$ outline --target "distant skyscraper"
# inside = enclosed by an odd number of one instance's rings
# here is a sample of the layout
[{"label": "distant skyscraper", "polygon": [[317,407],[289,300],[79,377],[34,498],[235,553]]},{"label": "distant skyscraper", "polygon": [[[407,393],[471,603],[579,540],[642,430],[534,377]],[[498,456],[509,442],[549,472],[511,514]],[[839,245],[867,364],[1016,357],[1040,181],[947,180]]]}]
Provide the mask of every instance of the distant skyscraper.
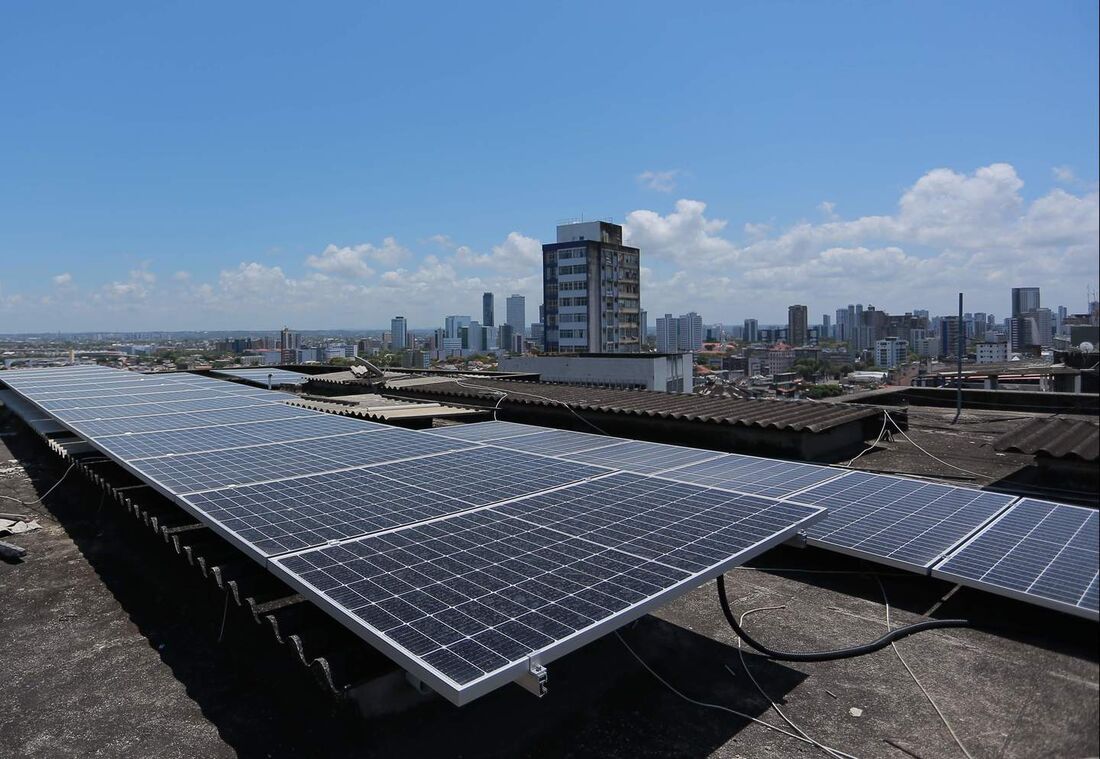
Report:
[{"label": "distant skyscraper", "polygon": [[505,323],[512,327],[514,334],[522,335],[525,333],[526,325],[525,297],[521,295],[513,294],[506,299],[506,318]]},{"label": "distant skyscraper", "polygon": [[656,336],[656,348],[659,353],[698,352],[702,350],[703,336],[702,318],[693,311],[677,318],[669,314],[657,319]]},{"label": "distant skyscraper", "polygon": [[492,292],[485,292],[483,295],[483,316],[482,323],[487,326],[495,326],[495,317],[494,296]]},{"label": "distant skyscraper", "polygon": [[957,314],[956,315],[942,317],[940,324],[940,330],[941,346],[940,344],[941,355],[957,357],[959,355],[960,347],[959,343],[960,335],[960,326]]},{"label": "distant skyscraper", "polygon": [[547,352],[639,352],[641,343],[640,326],[640,250],[622,245],[622,227],[608,222],[597,221],[558,225],[556,243],[543,245],[544,339]]},{"label": "distant skyscraper", "polygon": [[411,347],[408,343],[408,331],[406,318],[402,316],[396,316],[391,321],[391,346],[393,350],[404,350]]},{"label": "distant skyscraper", "polygon": [[450,315],[445,318],[445,338],[457,338],[461,337],[461,332],[463,328],[469,326],[472,321],[471,316],[461,315]]},{"label": "distant skyscraper", "polygon": [[1012,316],[1017,317],[1024,313],[1038,310],[1040,307],[1040,288],[1036,287],[1020,287],[1018,288],[1012,288]]},{"label": "distant skyscraper", "polygon": [[796,347],[807,345],[809,339],[808,330],[808,308],[804,305],[791,305],[788,310],[788,343]]},{"label": "distant skyscraper", "polygon": [[832,338],[831,321],[830,317],[827,313],[822,316],[822,332],[819,338],[823,340]]},{"label": "distant skyscraper", "polygon": [[280,339],[279,346],[280,350],[297,350],[300,346],[300,334],[291,331],[285,325],[280,334]]},{"label": "distant skyscraper", "polygon": [[639,336],[640,342],[643,346],[647,344],[648,336],[648,314],[647,310],[643,309],[639,311]]},{"label": "distant skyscraper", "polygon": [[656,341],[656,350],[660,353],[667,353],[675,351],[679,341],[678,334],[679,322],[670,313],[656,319],[655,335]]},{"label": "distant skyscraper", "polygon": [[759,327],[757,319],[744,319],[742,337],[745,342],[751,343],[755,343],[759,341]]}]

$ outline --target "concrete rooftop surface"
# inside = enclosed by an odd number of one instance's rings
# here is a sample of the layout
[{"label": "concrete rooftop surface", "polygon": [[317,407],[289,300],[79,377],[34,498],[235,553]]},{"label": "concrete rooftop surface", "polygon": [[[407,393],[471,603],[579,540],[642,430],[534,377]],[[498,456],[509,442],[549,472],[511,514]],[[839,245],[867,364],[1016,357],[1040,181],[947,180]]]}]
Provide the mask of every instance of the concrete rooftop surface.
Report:
[{"label": "concrete rooftop surface", "polygon": [[[4,500],[0,512],[36,511],[43,529],[6,539],[28,549],[22,562],[0,563],[1,757],[155,756],[160,757],[374,756],[773,757],[825,755],[821,749],[763,726],[734,711],[794,733],[767,699],[813,740],[855,757],[965,757],[929,699],[930,695],[972,757],[1085,757],[1099,754],[1097,624],[1058,613],[926,578],[813,549],[781,547],[726,575],[734,613],[769,607],[745,617],[745,627],[775,649],[826,649],[866,642],[886,631],[885,591],[895,627],[924,617],[966,617],[978,628],[928,631],[862,658],[820,663],[779,663],[739,649],[709,583],[631,625],[549,665],[549,693],[541,700],[511,685],[459,709],[437,697],[385,716],[363,716],[349,706],[336,704],[266,636],[186,563],[110,504],[82,478],[72,473],[44,502],[26,507]],[[0,494],[30,502],[63,476],[66,465],[11,416],[0,418]],[[884,453],[877,464],[905,470],[907,456]]]}]

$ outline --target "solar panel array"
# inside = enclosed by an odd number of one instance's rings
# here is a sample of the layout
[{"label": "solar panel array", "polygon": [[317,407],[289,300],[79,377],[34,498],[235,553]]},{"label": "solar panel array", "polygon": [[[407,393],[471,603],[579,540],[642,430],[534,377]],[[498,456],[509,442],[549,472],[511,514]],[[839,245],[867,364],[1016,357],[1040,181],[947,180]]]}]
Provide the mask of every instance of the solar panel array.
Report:
[{"label": "solar panel array", "polygon": [[[568,461],[589,462],[641,474],[657,474],[662,479],[827,508],[827,516],[806,530],[808,544],[927,575],[950,553],[1002,513],[1016,499],[1012,496],[902,478],[814,465],[627,440],[621,438],[495,421],[432,430],[433,434],[460,439],[482,441],[493,447],[544,454]],[[1016,571],[1013,558],[1001,571]],[[1095,576],[1096,561],[1093,554],[1090,565]]]},{"label": "solar panel array", "polygon": [[508,451],[457,435],[428,434],[286,406],[285,395],[188,374],[144,375],[97,368],[10,372],[1,378],[27,401],[77,433],[312,598],[319,606],[459,704],[523,673],[534,660],[547,662],[789,537],[820,516],[822,510],[622,473],[602,465],[544,455],[558,450],[581,457],[599,449],[620,449],[619,457],[642,472],[662,470],[718,455],[685,449],[526,429],[496,429],[525,438],[532,451]]},{"label": "solar panel array", "polygon": [[838,476],[842,473],[834,468],[649,442],[638,441],[593,433],[551,429],[508,422],[491,421],[432,429],[430,433],[451,438],[483,442],[495,447],[547,455],[571,461],[601,465],[639,474],[654,474],[686,483],[775,498],[781,498]]},{"label": "solar panel array", "polygon": [[1100,516],[1096,510],[1032,499],[1021,499],[987,528],[973,537],[932,570],[933,576],[1096,620],[1100,619],[1098,581],[1100,574]]},{"label": "solar panel array", "polygon": [[418,432],[286,406],[287,395],[187,374],[141,375],[102,368],[7,372],[0,377],[21,396],[34,416],[49,416],[77,432],[317,602],[326,611],[456,703],[464,703],[629,621],[707,579],[803,531],[813,545],[1001,592],[1058,608],[1096,614],[1096,520],[1064,517],[1058,504],[1010,506],[1014,497],[894,477],[519,424],[492,422]]},{"label": "solar panel array", "polygon": [[221,369],[210,372],[215,375],[239,379],[249,383],[267,387],[270,379],[271,387],[277,387],[285,385],[298,385],[303,384],[309,380],[311,375],[283,369],[271,368],[247,368],[243,369]]}]

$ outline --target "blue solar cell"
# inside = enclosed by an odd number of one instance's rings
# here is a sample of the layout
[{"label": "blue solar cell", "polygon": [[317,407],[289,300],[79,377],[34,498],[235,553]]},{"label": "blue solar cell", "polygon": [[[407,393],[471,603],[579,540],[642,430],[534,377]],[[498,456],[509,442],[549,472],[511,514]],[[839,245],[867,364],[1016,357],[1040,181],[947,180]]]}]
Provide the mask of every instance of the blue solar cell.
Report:
[{"label": "blue solar cell", "polygon": [[561,454],[564,459],[601,465],[639,474],[656,474],[721,456],[719,452],[649,442],[627,441],[619,445],[580,452]]},{"label": "blue solar cell", "polygon": [[1031,499],[1023,499],[932,569],[934,576],[1096,620],[1100,618],[1098,607],[1098,575],[1100,571],[1100,517],[1097,510]]},{"label": "blue solar cell", "polygon": [[796,492],[840,476],[842,470],[826,467],[779,460],[773,460],[735,454],[727,454],[711,460],[678,468],[662,476],[679,481],[776,498],[788,496]]},{"label": "blue solar cell", "polygon": [[515,451],[521,451],[546,455],[562,455],[607,448],[625,443],[625,439],[566,430],[546,430],[539,432],[509,437],[502,439],[487,441],[493,446]]},{"label": "blue solar cell", "polygon": [[426,430],[427,433],[458,439],[477,442],[483,442],[548,430],[547,428],[509,422],[490,421],[477,423],[456,425]]},{"label": "blue solar cell", "polygon": [[1014,500],[1012,496],[950,486],[858,472],[852,472],[793,496],[797,502],[826,507],[829,515],[807,532],[811,544],[913,571],[927,572],[936,561],[998,514]]}]

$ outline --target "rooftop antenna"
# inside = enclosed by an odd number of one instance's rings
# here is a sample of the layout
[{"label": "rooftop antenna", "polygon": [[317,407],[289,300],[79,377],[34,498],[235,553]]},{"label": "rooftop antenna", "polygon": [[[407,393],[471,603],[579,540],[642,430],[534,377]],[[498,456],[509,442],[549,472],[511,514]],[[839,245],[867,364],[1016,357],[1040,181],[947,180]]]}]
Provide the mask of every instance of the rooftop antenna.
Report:
[{"label": "rooftop antenna", "polygon": [[957,424],[961,416],[963,396],[962,387],[962,374],[963,356],[965,349],[965,330],[963,322],[963,293],[959,292],[959,299],[957,328],[958,334],[957,357],[957,383],[956,414],[952,424]]}]

